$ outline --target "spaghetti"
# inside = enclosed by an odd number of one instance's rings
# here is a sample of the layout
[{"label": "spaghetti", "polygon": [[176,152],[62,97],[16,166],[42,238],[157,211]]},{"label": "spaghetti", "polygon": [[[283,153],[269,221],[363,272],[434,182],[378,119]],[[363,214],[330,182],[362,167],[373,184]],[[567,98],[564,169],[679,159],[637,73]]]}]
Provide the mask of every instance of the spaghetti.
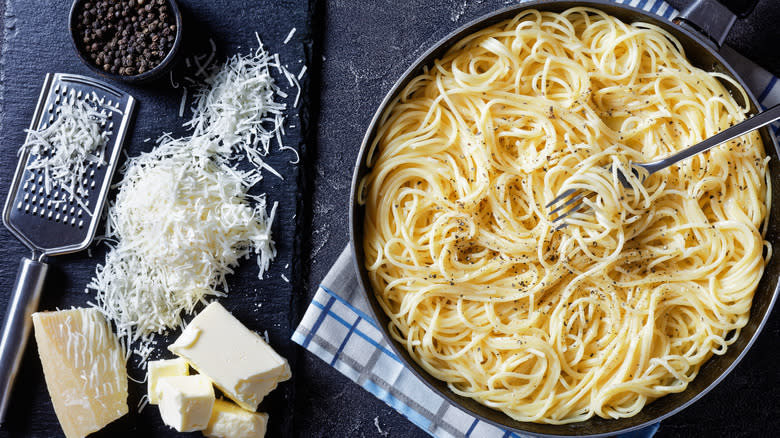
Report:
[{"label": "spaghetti", "polygon": [[[630,163],[652,161],[694,144],[745,118],[749,108],[739,105],[723,84],[730,83],[747,103],[747,95],[730,77],[697,69],[688,62],[679,43],[666,31],[647,23],[626,24],[595,9],[580,7],[557,13],[530,10],[466,37],[404,88],[382,116],[366,159],[371,171],[361,183],[360,202],[365,204],[364,239],[365,263],[373,291],[390,320],[390,333],[428,373],[446,382],[455,393],[471,397],[518,420],[557,424],[587,420],[593,416],[615,418],[635,416],[647,403],[666,394],[683,391],[710,355],[724,353],[748,320],[752,297],[772,250],[765,238],[769,197],[768,161],[757,133],[747,135],[654,174],[626,190],[616,175]],[[560,192],[573,187],[594,191],[587,209],[572,217],[566,228],[555,232],[543,207]]]}]

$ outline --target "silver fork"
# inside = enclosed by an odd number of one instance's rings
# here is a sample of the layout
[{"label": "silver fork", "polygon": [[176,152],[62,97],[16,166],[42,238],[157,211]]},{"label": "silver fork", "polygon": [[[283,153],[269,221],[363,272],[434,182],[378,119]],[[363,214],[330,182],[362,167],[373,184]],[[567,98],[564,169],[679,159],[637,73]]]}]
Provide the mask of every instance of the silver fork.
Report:
[{"label": "silver fork", "polygon": [[[780,119],[780,103],[754,116],[724,130],[713,136],[695,145],[680,151],[668,157],[647,163],[630,163],[632,175],[643,183],[646,177],[655,172],[692,156],[708,150],[713,147],[755,130]],[[556,230],[564,228],[567,224],[564,219],[583,208],[584,200],[591,192],[578,190],[573,188],[564,191],[546,205],[546,209],[550,210],[548,214]],[[620,182],[625,188],[630,189],[631,185],[626,175],[618,168],[617,175]],[[640,172],[639,167],[645,171]]]}]

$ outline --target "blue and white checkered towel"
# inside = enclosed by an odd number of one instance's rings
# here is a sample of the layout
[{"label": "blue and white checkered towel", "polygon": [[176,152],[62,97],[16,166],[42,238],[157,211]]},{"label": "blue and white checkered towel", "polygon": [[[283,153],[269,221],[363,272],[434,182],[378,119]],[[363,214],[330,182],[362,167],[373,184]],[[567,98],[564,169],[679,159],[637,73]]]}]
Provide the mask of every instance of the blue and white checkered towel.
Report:
[{"label": "blue and white checkered towel", "polygon": [[[408,418],[415,424],[435,437],[467,437],[474,436],[490,438],[518,437],[520,436],[480,420],[461,410],[431,390],[406,368],[385,342],[360,288],[352,262],[352,250],[346,247],[321,284],[292,339]],[[727,47],[721,52],[746,82],[764,108],[780,102],[780,85],[777,78]],[[678,13],[661,0],[616,0],[657,14],[669,20]],[[651,437],[659,427],[655,425],[622,436],[626,438]],[[780,128],[777,124],[772,127],[775,134],[780,138]]]}]

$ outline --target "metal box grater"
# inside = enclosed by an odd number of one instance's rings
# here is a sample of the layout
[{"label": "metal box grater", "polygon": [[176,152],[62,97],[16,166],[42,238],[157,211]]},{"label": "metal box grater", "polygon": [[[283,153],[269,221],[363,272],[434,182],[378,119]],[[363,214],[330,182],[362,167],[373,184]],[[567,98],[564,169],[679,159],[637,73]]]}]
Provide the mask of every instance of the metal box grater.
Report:
[{"label": "metal box grater", "polygon": [[[136,102],[133,97],[112,86],[84,76],[57,73],[46,75],[29,130],[43,130],[56,120],[65,102],[84,101],[107,117],[100,126],[107,138],[100,163],[89,163],[85,174],[79,176],[78,186],[84,190],[80,196],[83,206],[61,187],[52,185],[47,193],[42,169],[29,169],[37,158],[28,148],[22,149],[3,212],[3,222],[10,231],[32,251],[32,258],[23,257],[5,316],[0,339],[0,422],[3,421],[9,403],[11,390],[30,330],[32,313],[36,311],[48,267],[44,257],[82,250],[90,244],[96,232],[125,137],[129,129]],[[44,149],[42,155],[54,152]]]},{"label": "metal box grater", "polygon": [[89,163],[87,173],[79,184],[88,190],[88,195],[82,197],[95,216],[89,214],[60,187],[53,187],[49,194],[45,193],[43,169],[31,170],[26,168],[37,158],[27,150],[22,151],[5,206],[2,220],[8,229],[37,255],[54,255],[77,251],[87,247],[94,236],[110,185],[135,104],[134,98],[110,86],[86,77],[66,74],[50,74],[46,77],[30,127],[31,130],[44,129],[55,120],[62,104],[67,100],[84,100],[108,115],[103,127],[109,135],[103,159],[106,164]]}]

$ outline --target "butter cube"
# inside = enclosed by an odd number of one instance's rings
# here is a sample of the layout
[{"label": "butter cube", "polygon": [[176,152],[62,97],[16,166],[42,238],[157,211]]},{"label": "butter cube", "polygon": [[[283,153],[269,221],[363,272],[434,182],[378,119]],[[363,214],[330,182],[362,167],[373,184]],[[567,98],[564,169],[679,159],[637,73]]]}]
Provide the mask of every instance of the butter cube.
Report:
[{"label": "butter cube", "polygon": [[191,366],[201,374],[208,376],[225,395],[247,410],[255,411],[265,395],[275,388],[279,382],[291,378],[291,373],[287,361],[279,355],[258,335],[247,328],[217,302],[213,302],[190,322],[176,341],[168,347],[170,351],[187,360]]},{"label": "butter cube", "polygon": [[202,375],[194,375],[190,376],[173,376],[160,378],[158,382],[158,388],[160,392],[159,409],[164,423],[180,432],[187,432],[203,430],[208,424],[215,399],[214,390],[209,379]]},{"label": "butter cube", "polygon": [[227,401],[219,399],[215,401],[208,427],[202,432],[206,437],[221,438],[262,438],[265,434],[268,419],[268,415],[264,413],[249,412]]},{"label": "butter cube", "polygon": [[180,376],[184,376],[189,375],[189,368],[187,362],[183,359],[178,358],[174,359],[152,361],[148,362],[147,370],[148,398],[150,404],[159,404],[160,392],[158,388],[158,382],[161,377]]}]

